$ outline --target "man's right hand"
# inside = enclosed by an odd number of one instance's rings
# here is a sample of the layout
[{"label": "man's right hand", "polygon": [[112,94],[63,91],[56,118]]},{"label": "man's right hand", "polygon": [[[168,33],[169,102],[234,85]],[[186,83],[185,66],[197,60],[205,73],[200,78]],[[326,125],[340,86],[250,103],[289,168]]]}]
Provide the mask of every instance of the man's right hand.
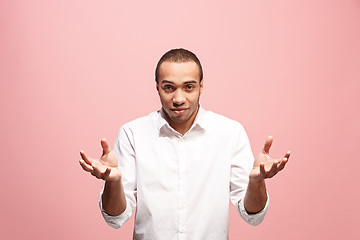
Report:
[{"label": "man's right hand", "polygon": [[113,151],[111,151],[107,142],[105,138],[101,140],[101,145],[103,149],[103,155],[98,159],[93,159],[87,156],[84,151],[80,151],[81,158],[79,161],[80,164],[85,171],[89,172],[98,179],[102,179],[106,181],[118,181],[121,179],[122,175],[118,167],[118,160],[116,156]]}]

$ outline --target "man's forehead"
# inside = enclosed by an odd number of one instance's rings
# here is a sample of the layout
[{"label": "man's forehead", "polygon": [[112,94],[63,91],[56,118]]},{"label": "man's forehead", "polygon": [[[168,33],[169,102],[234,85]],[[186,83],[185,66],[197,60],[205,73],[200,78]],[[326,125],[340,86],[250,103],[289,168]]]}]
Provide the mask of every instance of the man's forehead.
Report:
[{"label": "man's forehead", "polygon": [[167,68],[171,67],[173,68],[186,66],[186,68],[198,68],[197,64],[195,64],[197,63],[191,60],[188,61],[182,62],[165,61],[162,64],[161,62],[160,68]]},{"label": "man's forehead", "polygon": [[172,81],[176,80],[172,78],[182,78],[182,79],[186,78],[186,81],[192,81],[199,82],[200,71],[198,66],[197,65],[194,61],[182,62],[166,62],[168,61],[161,63],[159,70],[159,77],[160,82],[167,81]]}]

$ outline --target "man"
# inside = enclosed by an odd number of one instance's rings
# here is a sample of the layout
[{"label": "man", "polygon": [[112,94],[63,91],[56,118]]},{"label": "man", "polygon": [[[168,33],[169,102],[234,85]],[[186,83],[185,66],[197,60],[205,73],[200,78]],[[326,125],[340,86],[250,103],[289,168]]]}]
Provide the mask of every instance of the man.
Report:
[{"label": "man", "polygon": [[129,218],[136,206],[134,239],[180,239],[215,240],[228,239],[229,198],[236,207],[243,219],[250,224],[257,225],[263,220],[268,206],[268,198],[264,180],[273,176],[283,169],[290,155],[288,151],[282,159],[272,159],[268,154],[273,140],[271,136],[267,138],[263,150],[254,160],[246,133],[242,126],[237,122],[203,109],[198,102],[203,88],[203,74],[200,62],[193,53],[184,49],[172,49],[161,57],[156,69],[156,86],[162,106],[161,110],[121,126],[113,152],[105,139],[101,140],[103,155],[98,159],[91,159],[82,150],[80,163],[83,169],[96,177],[105,181],[102,193],[99,201],[102,214],[109,225],[115,228],[122,226]]}]

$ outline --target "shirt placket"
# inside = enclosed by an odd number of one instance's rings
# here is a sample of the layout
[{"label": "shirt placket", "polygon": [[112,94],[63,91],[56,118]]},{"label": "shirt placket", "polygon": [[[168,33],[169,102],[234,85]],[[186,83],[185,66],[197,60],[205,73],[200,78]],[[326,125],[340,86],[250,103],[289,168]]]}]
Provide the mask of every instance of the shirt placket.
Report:
[{"label": "shirt placket", "polygon": [[184,205],[185,201],[185,178],[186,180],[185,171],[185,164],[183,144],[183,137],[179,135],[178,140],[178,151],[179,171],[179,186],[178,184],[179,190],[179,200],[178,204],[179,220],[179,230],[178,228],[179,234],[179,240],[185,239],[186,225],[185,218],[186,220],[185,213]]}]

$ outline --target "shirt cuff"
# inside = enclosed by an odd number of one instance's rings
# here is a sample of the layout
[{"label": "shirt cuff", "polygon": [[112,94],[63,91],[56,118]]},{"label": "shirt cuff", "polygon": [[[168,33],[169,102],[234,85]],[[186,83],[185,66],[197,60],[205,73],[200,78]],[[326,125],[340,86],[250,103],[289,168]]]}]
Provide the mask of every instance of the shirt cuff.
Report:
[{"label": "shirt cuff", "polygon": [[240,200],[237,208],[240,215],[247,223],[253,226],[256,226],[260,224],[264,219],[269,206],[269,197],[267,192],[267,201],[264,208],[259,212],[255,214],[250,214],[245,210],[244,203],[243,199]]},{"label": "shirt cuff", "polygon": [[124,212],[117,216],[112,216],[107,214],[103,208],[102,203],[102,194],[100,194],[99,202],[99,206],[103,217],[109,226],[110,226],[116,229],[119,228],[128,221],[132,214],[132,212],[128,203],[126,203],[126,208]]}]

